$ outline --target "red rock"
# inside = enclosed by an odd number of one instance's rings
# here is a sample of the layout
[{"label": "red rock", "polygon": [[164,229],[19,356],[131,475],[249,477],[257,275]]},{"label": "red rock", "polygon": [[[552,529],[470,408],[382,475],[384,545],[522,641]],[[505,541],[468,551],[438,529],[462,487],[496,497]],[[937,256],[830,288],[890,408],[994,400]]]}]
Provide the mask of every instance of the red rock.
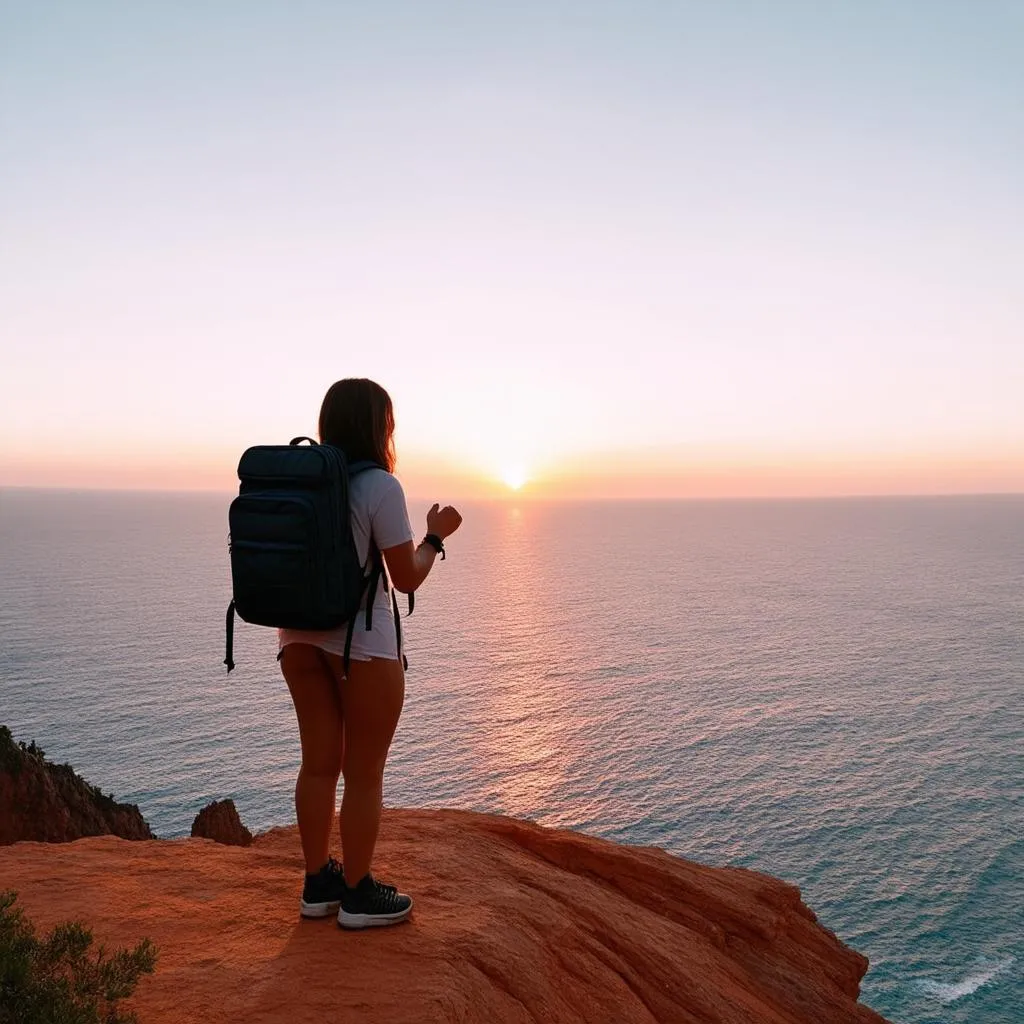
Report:
[{"label": "red rock", "polygon": [[0,849],[0,875],[41,929],[67,919],[82,919],[108,947],[132,945],[148,935],[160,949],[156,975],[143,979],[130,1003],[145,1024],[215,1020],[250,1024],[310,1021],[425,1023],[445,1021],[717,1024],[881,1024],[882,1018],[856,1001],[867,962],[819,925],[793,886],[754,871],[700,866],[655,849],[627,847],[505,818],[459,812],[387,810],[384,816],[375,869],[380,877],[399,884],[416,899],[411,920],[403,925],[363,932],[342,932],[332,920],[303,921],[297,912],[303,869],[297,829],[289,827],[258,836],[247,850],[191,839],[130,844],[114,838],[85,839],[68,849],[25,843]]},{"label": "red rock", "polygon": [[248,846],[252,843],[252,834],[242,823],[232,799],[214,801],[203,808],[193,821],[191,835],[198,838],[208,838],[225,845]]},{"label": "red rock", "polygon": [[54,765],[32,744],[26,747],[14,741],[8,728],[0,725],[0,846],[26,840],[55,843],[66,842],[84,837],[111,834],[134,840],[153,839],[153,834],[136,805],[120,803],[79,777],[69,765]]}]

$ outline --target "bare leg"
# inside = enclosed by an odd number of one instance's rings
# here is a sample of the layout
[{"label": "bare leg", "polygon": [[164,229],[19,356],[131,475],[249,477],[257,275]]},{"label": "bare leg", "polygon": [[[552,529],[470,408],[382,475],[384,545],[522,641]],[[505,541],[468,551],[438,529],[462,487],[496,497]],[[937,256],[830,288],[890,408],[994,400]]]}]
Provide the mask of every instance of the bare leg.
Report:
[{"label": "bare leg", "polygon": [[311,645],[291,644],[284,648],[280,664],[294,704],[300,732],[302,759],[295,790],[295,804],[307,873],[316,873],[328,860],[335,811],[336,789],[343,758],[344,735],[342,706],[334,674],[323,651]]},{"label": "bare leg", "polygon": [[[376,658],[369,661],[350,661],[348,677],[341,684],[345,737],[343,765],[344,785],[340,825],[346,880],[350,886],[355,886],[370,870],[381,818],[383,775],[388,752],[403,707],[405,682],[403,669],[400,661]],[[341,660],[329,655],[336,674],[341,673]]]}]

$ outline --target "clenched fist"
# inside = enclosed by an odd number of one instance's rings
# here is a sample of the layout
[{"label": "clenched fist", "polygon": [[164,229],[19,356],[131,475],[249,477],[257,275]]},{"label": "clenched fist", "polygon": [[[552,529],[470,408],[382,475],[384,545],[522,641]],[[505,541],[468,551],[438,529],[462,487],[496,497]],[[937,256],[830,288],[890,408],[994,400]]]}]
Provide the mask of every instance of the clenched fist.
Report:
[{"label": "clenched fist", "polygon": [[440,507],[436,502],[427,513],[427,532],[438,536],[443,540],[455,532],[462,523],[462,516],[453,506]]}]

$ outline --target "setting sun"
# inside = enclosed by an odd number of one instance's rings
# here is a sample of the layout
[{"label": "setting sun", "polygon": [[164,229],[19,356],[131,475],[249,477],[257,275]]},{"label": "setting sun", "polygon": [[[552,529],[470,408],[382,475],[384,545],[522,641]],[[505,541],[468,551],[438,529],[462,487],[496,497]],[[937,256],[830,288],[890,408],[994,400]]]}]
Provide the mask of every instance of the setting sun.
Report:
[{"label": "setting sun", "polygon": [[501,475],[503,481],[511,490],[519,490],[525,483],[527,479],[526,471],[520,466],[514,466],[505,468]]}]

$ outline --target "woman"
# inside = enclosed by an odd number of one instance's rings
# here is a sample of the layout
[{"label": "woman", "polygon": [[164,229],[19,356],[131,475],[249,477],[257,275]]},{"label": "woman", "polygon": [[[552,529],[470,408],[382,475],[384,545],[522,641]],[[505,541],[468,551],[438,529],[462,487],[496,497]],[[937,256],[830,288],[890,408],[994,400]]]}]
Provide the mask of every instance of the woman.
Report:
[{"label": "woman", "polygon": [[[371,862],[380,823],[384,766],[404,701],[404,673],[389,596],[380,585],[373,596],[372,629],[364,629],[364,612],[360,612],[352,635],[348,672],[343,669],[347,624],[325,632],[279,630],[280,664],[294,704],[300,733],[302,760],[295,791],[296,809],[307,875],[299,908],[304,916],[321,917],[337,911],[339,924],[350,929],[404,921],[413,906],[410,897],[372,877]],[[374,545],[380,552],[394,588],[412,594],[426,578],[446,539],[463,521],[455,508],[434,505],[427,514],[427,537],[416,546],[402,487],[392,473],[395,464],[393,406],[386,390],[368,379],[346,379],[336,382],[324,397],[319,420],[320,441],[342,448],[350,462],[369,460],[384,468],[365,470],[350,478],[351,523],[357,550],[369,576]],[[339,826],[345,868],[329,854],[339,773],[345,778]]]}]

